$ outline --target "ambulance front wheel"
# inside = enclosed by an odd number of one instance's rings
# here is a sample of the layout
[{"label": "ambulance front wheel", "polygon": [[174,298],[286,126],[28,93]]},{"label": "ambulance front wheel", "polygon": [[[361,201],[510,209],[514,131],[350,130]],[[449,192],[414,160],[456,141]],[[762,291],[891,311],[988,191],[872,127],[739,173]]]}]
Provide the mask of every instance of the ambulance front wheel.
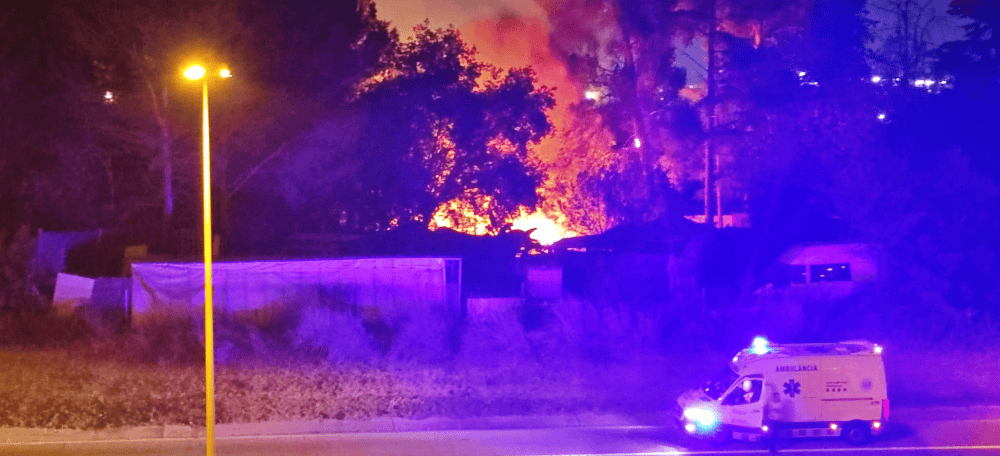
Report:
[{"label": "ambulance front wheel", "polygon": [[850,444],[856,446],[866,444],[870,436],[867,424],[866,423],[860,422],[851,422],[846,425],[843,430],[843,438]]}]

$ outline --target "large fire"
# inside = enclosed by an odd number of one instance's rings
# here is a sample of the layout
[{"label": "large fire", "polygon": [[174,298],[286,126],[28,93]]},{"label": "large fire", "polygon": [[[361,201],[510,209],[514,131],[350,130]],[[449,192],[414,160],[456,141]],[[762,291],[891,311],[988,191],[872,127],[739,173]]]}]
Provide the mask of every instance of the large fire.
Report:
[{"label": "large fire", "polygon": [[[485,235],[490,234],[490,220],[476,214],[467,202],[454,200],[442,205],[435,214],[430,224],[431,229],[447,228],[473,235]],[[537,210],[533,212],[522,210],[519,216],[509,222],[512,230],[530,232],[530,238],[542,245],[551,245],[562,239],[579,235],[580,234],[566,229],[563,225],[541,211]],[[461,215],[458,217],[448,216],[456,212]]]},{"label": "large fire", "polygon": [[[564,65],[549,49],[549,23],[544,17],[527,17],[506,13],[498,18],[476,20],[460,29],[465,37],[476,47],[482,59],[502,68],[512,68],[530,66],[534,69],[540,84],[553,88],[556,104],[548,115],[556,131],[533,148],[534,155],[546,162],[551,162],[557,157],[560,148],[559,133],[568,127],[571,114],[568,107],[581,99],[581,91],[570,78]],[[509,221],[514,230],[531,231],[531,238],[543,245],[550,245],[563,238],[580,235],[567,229],[561,221],[561,214],[548,215],[539,211],[532,212],[522,211],[519,217]]]},{"label": "large fire", "polygon": [[540,211],[536,211],[529,214],[525,212],[522,216],[512,222],[512,229],[523,231],[531,231],[530,238],[543,245],[551,245],[562,239],[580,235],[578,233],[568,230],[561,224],[556,222]]},{"label": "large fire", "polygon": [[[561,138],[572,122],[571,105],[585,98],[584,90],[571,79],[564,61],[553,52],[549,42],[552,29],[546,10],[553,7],[553,1],[519,0],[507,1],[478,9],[464,8],[460,2],[437,3],[426,1],[402,0],[380,0],[378,4],[381,17],[389,20],[405,33],[428,17],[432,27],[444,27],[450,23],[456,26],[465,40],[477,49],[480,59],[503,69],[512,68],[533,67],[540,84],[553,89],[556,105],[548,114],[555,130],[532,149],[534,156],[549,164],[556,160],[562,145]],[[533,231],[531,237],[543,245],[549,245],[563,238],[579,234],[566,229],[565,216],[553,208],[559,205],[544,205],[547,211],[523,212],[507,222],[516,230]],[[431,229],[445,227],[472,234],[482,235],[497,231],[489,221],[477,216],[468,203],[456,200],[443,204],[430,223]]]}]

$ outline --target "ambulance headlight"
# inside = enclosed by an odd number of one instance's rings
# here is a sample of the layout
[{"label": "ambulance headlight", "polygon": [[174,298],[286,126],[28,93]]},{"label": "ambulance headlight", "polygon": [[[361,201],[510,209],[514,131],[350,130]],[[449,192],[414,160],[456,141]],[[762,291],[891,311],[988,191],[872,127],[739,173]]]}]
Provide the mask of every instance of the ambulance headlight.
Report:
[{"label": "ambulance headlight", "polygon": [[700,427],[708,428],[714,426],[718,420],[717,415],[711,410],[700,408],[689,408],[684,410],[683,415],[686,419],[695,423]]}]

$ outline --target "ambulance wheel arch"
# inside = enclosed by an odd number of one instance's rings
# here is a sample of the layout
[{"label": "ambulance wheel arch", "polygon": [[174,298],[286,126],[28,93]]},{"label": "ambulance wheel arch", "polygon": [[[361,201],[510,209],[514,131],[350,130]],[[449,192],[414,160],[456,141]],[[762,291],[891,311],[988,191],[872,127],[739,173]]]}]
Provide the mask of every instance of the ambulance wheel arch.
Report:
[{"label": "ambulance wheel arch", "polygon": [[851,421],[844,425],[842,433],[843,438],[850,444],[855,446],[866,444],[870,437],[869,424],[861,421]]},{"label": "ambulance wheel arch", "polygon": [[689,440],[691,443],[704,442],[714,446],[723,446],[729,443],[733,440],[733,433],[731,428],[727,425],[720,423],[717,428],[710,432],[698,435],[688,435]]}]

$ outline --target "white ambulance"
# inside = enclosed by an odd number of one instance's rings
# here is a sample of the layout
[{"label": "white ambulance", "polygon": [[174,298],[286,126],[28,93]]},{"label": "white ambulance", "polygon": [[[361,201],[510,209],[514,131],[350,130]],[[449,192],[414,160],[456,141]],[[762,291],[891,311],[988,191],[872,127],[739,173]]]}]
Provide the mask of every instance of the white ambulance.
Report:
[{"label": "white ambulance", "polygon": [[880,434],[889,415],[889,408],[881,346],[867,341],[851,341],[836,343],[771,345],[763,337],[754,338],[752,346],[738,353],[727,367],[702,387],[682,394],[677,401],[678,420],[685,432],[692,435],[758,441],[763,437],[803,437],[842,436],[852,444],[863,444],[870,436]]}]

